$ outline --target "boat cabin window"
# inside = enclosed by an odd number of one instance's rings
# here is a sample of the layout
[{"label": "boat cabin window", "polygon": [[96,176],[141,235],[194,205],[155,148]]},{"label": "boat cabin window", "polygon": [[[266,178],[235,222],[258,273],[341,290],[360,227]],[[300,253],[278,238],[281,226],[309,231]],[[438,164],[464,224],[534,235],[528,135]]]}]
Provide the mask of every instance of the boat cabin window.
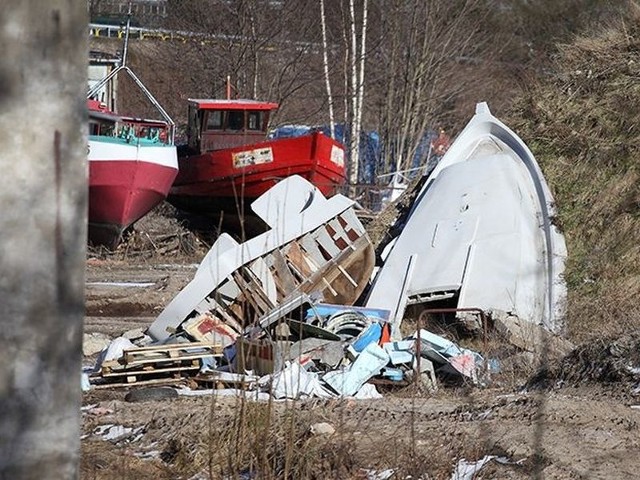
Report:
[{"label": "boat cabin window", "polygon": [[247,126],[248,130],[262,130],[262,112],[258,111],[248,111],[248,119]]},{"label": "boat cabin window", "polygon": [[207,113],[207,117],[206,130],[218,130],[223,128],[223,111],[211,111]]},{"label": "boat cabin window", "polygon": [[188,128],[189,144],[194,148],[199,148],[200,136],[200,132],[214,133],[223,133],[250,132],[254,134],[265,132],[269,116],[269,111],[259,110],[248,110],[226,109],[228,110],[200,109],[194,105],[190,105],[189,110],[189,124]]},{"label": "boat cabin window", "polygon": [[113,136],[115,128],[115,123],[111,122],[89,121],[89,135]]},{"label": "boat cabin window", "polygon": [[232,111],[228,111],[228,117],[227,128],[230,130],[242,130],[244,127],[244,111],[230,110]]},{"label": "boat cabin window", "polygon": [[148,134],[147,138],[152,141],[165,143],[167,138],[166,129],[159,127],[149,127]]}]

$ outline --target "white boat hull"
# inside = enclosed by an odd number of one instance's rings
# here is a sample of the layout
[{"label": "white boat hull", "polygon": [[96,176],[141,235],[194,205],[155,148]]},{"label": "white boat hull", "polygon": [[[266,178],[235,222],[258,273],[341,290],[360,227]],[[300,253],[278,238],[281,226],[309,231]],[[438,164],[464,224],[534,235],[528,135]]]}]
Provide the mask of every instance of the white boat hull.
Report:
[{"label": "white boat hull", "polygon": [[552,196],[533,155],[519,137],[491,114],[485,103],[479,104],[475,115],[433,171],[418,196],[406,224],[379,272],[366,302],[368,308],[392,308],[396,334],[406,305],[457,297],[457,309],[477,308],[490,313],[507,313],[559,333],[563,327],[566,288],[562,276],[567,253],[563,236],[553,224],[554,208]]}]

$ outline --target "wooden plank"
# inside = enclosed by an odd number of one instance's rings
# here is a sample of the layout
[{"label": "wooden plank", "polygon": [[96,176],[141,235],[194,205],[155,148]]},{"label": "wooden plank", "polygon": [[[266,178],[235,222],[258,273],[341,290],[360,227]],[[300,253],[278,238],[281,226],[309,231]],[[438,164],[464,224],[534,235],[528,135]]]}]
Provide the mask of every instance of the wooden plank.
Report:
[{"label": "wooden plank", "polygon": [[239,271],[232,272],[233,279],[240,290],[243,299],[250,304],[258,317],[271,309],[270,302],[265,302],[264,298],[258,293],[262,291],[262,287],[253,288],[245,279]]},{"label": "wooden plank", "polygon": [[283,297],[288,295],[296,289],[298,283],[288,267],[285,259],[280,250],[275,250],[270,254],[273,261],[273,267],[275,271],[274,277],[277,279],[276,284],[279,288],[283,296]]},{"label": "wooden plank", "polygon": [[158,347],[153,349],[148,349],[143,351],[136,349],[124,350],[123,355],[124,362],[126,365],[145,360],[154,361],[175,359],[176,360],[182,359],[201,358],[215,356],[221,356],[224,348],[220,345],[207,344],[206,346],[187,347],[168,349],[162,347]]},{"label": "wooden plank", "polygon": [[185,383],[185,379],[183,378],[178,379],[174,378],[168,378],[164,379],[158,379],[140,380],[134,383],[109,383],[93,384],[91,389],[101,389],[114,388],[127,387],[147,385],[165,385],[174,384]]},{"label": "wooden plank", "polygon": [[[197,355],[192,355],[184,356],[173,358],[168,358],[164,357],[160,358],[145,358],[134,360],[129,361],[125,364],[121,366],[125,368],[143,365],[151,365],[159,363],[180,363],[185,361],[189,361],[200,360],[205,358],[218,357],[223,356],[220,354],[201,354]],[[115,368],[109,367],[113,370]]]},{"label": "wooden plank", "polygon": [[165,351],[172,350],[179,350],[199,348],[217,348],[222,350],[222,346],[218,344],[215,344],[207,342],[191,342],[187,343],[178,343],[170,344],[154,345],[142,347],[137,347],[133,349],[124,350],[124,352],[138,352],[143,353],[146,351],[154,351],[161,350]]},{"label": "wooden plank", "polygon": [[358,286],[358,284],[349,274],[342,266],[338,264],[337,266],[338,270],[342,273],[353,286],[357,288]]},{"label": "wooden plank", "polygon": [[292,242],[287,250],[284,254],[289,263],[299,274],[304,279],[310,277],[317,269],[312,267],[307,260],[308,255],[303,251],[298,243]]},{"label": "wooden plank", "polygon": [[187,366],[181,366],[161,368],[151,369],[128,370],[104,372],[99,376],[90,378],[90,379],[101,378],[109,378],[116,377],[144,375],[168,373],[187,371],[197,370],[201,369],[199,365],[191,365]]}]

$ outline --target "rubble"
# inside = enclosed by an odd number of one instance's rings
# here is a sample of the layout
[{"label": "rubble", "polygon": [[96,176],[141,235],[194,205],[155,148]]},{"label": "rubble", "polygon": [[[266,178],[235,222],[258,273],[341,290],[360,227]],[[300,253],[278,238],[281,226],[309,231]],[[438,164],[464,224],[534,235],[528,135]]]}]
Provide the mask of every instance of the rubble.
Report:
[{"label": "rubble", "polygon": [[133,332],[114,341],[104,352],[91,379],[95,386],[140,385],[154,383],[182,383],[188,376],[191,389],[181,388],[181,396],[232,391],[258,400],[268,393],[273,399],[338,398],[379,398],[376,387],[403,386],[419,381],[434,390],[443,379],[483,386],[500,368],[499,362],[426,329],[421,315],[415,332],[403,336],[400,327],[408,306],[423,305],[427,311],[451,315],[472,334],[497,335],[509,341],[520,352],[534,352],[541,341],[559,353],[571,347],[555,335],[561,325],[565,288],[561,278],[566,252],[563,239],[552,223],[553,201],[533,156],[515,134],[491,115],[486,104],[478,104],[476,115],[426,180],[400,232],[374,277],[374,251],[367,233],[354,211],[354,202],[339,194],[327,199],[311,184],[297,175],[284,179],[250,206],[271,229],[241,244],[223,233],[204,258],[191,281],[166,307],[145,332]]},{"label": "rubble", "polygon": [[456,468],[451,477],[451,480],[472,480],[476,475],[485,465],[493,460],[503,463],[509,462],[508,458],[492,455],[486,455],[479,460],[474,462],[468,461],[465,459],[461,459],[456,466]]},{"label": "rubble", "polygon": [[327,199],[310,183],[298,176],[291,176],[280,182],[252,204],[252,208],[272,229],[241,244],[226,234],[221,235],[202,262],[193,280],[173,300],[150,326],[148,332],[155,341],[164,341],[180,331],[184,322],[207,311],[240,335],[249,323],[303,293],[320,295],[326,301],[346,305],[354,303],[366,287],[374,266],[374,253],[368,237],[353,208],[354,202],[339,194]]},{"label": "rubble", "polygon": [[327,384],[337,393],[341,396],[352,396],[356,394],[366,381],[380,373],[383,367],[387,365],[389,361],[389,357],[385,350],[375,343],[370,343],[355,359],[351,365],[339,370],[334,370],[327,373],[322,377],[323,381]]},{"label": "rubble", "polygon": [[494,312],[492,318],[496,331],[500,334],[510,343],[524,351],[539,354],[544,350],[547,355],[554,357],[562,357],[570,353],[574,346],[571,342],[557,335],[553,334],[541,326],[530,322],[523,321],[517,317],[500,312]]},{"label": "rubble", "polygon": [[101,439],[102,440],[114,443],[130,443],[138,441],[142,436],[144,432],[144,427],[126,427],[122,425],[112,424],[106,424],[104,425],[100,425],[95,428],[92,435]]},{"label": "rubble", "polygon": [[84,356],[91,356],[99,353],[107,347],[108,347],[111,342],[111,338],[107,335],[102,333],[96,333],[88,334],[84,333],[83,336],[83,342],[82,347]]}]

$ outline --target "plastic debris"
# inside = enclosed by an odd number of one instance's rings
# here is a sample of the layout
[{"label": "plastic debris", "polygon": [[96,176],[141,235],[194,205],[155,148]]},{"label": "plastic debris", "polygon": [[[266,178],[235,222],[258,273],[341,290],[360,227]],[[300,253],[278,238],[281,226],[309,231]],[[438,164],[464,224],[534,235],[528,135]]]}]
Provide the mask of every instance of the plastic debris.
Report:
[{"label": "plastic debris", "polygon": [[330,424],[326,422],[320,422],[311,425],[309,430],[312,435],[331,435],[335,433],[335,428]]},{"label": "plastic debris", "polygon": [[384,350],[375,343],[371,343],[364,349],[349,368],[340,370],[331,371],[325,374],[322,378],[333,390],[342,396],[353,396],[364,384],[368,380],[379,373],[384,366],[389,362],[389,357],[385,350]]}]

